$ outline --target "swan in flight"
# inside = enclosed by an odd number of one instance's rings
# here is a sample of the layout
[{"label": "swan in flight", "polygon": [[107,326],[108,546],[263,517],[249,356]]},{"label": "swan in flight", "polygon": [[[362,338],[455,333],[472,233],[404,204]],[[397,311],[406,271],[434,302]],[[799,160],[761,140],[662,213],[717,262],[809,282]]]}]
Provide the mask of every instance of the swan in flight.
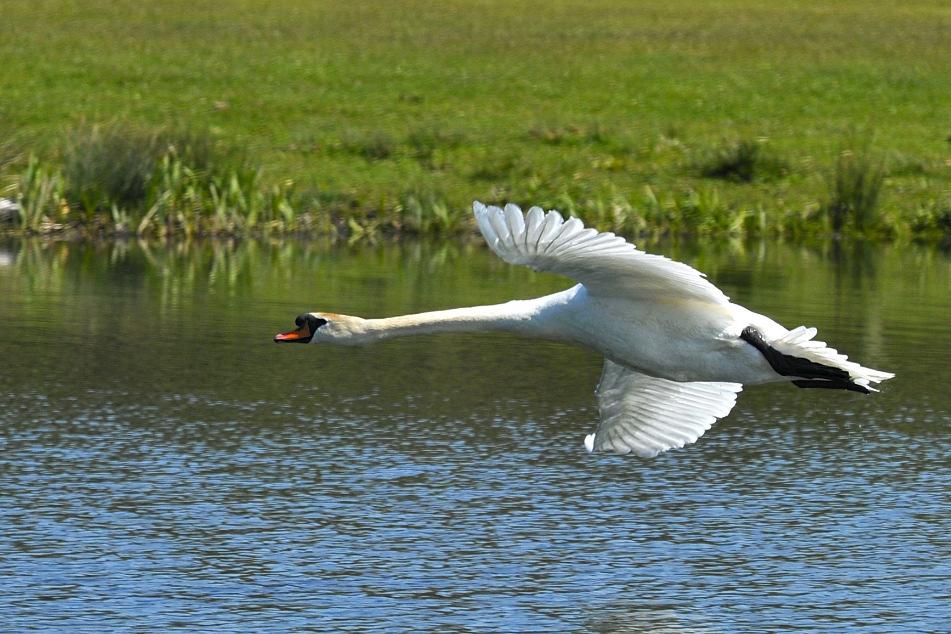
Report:
[{"label": "swan in flight", "polygon": [[297,329],[274,336],[277,342],[359,345],[399,336],[440,332],[501,331],[576,344],[603,354],[604,367],[596,392],[601,423],[583,442],[588,450],[650,457],[695,442],[716,420],[729,414],[743,385],[788,381],[799,388],[831,388],[869,394],[874,384],[895,376],[891,373],[865,368],[815,338],[817,329],[802,326],[789,330],[770,318],[733,303],[701,273],[688,265],[641,251],[620,237],[585,227],[577,217],[566,220],[557,212],[533,207],[526,213],[512,203],[502,208],[473,203],[479,229],[492,250],[505,261],[567,276],[580,283],[566,290],[535,299],[377,319],[369,319],[316,311],[296,317]]}]

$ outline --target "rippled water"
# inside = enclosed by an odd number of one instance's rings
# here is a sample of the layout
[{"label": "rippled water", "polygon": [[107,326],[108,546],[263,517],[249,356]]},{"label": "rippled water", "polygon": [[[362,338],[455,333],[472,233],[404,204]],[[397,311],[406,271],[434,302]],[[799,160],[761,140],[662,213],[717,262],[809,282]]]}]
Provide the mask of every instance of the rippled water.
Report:
[{"label": "rippled water", "polygon": [[586,454],[581,441],[597,422],[592,395],[601,360],[578,349],[496,335],[447,335],[397,340],[362,349],[272,345],[271,336],[304,310],[320,309],[374,316],[528,297],[564,288],[566,281],[501,264],[477,245],[327,248],[309,243],[165,246],[14,243],[0,248],[0,612],[4,628],[79,630],[199,628],[280,631],[593,631],[597,632],[946,631],[951,620],[951,531],[948,368],[951,355],[951,261],[944,253],[914,247],[795,248],[774,245],[656,248],[696,264],[738,301],[791,325],[818,325],[823,338],[863,362],[899,374],[875,396],[777,386],[749,388],[729,417],[715,425],[696,445],[649,460]]}]

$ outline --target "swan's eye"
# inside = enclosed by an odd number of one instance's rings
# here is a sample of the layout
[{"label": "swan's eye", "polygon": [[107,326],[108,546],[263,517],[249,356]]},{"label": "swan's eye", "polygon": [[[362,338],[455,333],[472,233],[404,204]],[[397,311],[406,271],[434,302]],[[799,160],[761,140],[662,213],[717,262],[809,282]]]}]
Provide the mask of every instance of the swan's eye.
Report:
[{"label": "swan's eye", "polygon": [[298,316],[297,316],[295,320],[295,325],[299,328],[303,326],[307,319],[308,315],[306,314],[302,314]]},{"label": "swan's eye", "polygon": [[329,322],[326,319],[310,316],[310,325],[314,333],[322,326]]}]

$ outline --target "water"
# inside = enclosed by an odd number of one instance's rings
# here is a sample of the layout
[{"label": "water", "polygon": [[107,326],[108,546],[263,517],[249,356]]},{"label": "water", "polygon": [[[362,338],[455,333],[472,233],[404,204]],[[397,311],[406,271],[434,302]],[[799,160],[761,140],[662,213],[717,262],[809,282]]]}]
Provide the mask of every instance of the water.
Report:
[{"label": "water", "polygon": [[592,391],[601,366],[598,357],[564,346],[489,334],[408,338],[360,349],[273,345],[270,337],[303,311],[319,309],[373,316],[535,296],[566,287],[564,280],[502,264],[478,246],[417,245],[351,248],[289,242],[163,246],[15,243],[0,247],[0,612],[4,630],[198,629],[284,631],[450,631],[746,632],[776,631],[947,632],[951,621],[951,517],[948,439],[951,393],[946,384],[951,343],[951,260],[941,252],[913,247],[798,248],[774,245],[656,248],[696,264],[736,300],[787,323],[819,326],[822,337],[864,363],[899,374],[876,396],[772,386],[745,390],[733,412],[693,446],[649,460],[585,454],[581,440],[597,423]]}]

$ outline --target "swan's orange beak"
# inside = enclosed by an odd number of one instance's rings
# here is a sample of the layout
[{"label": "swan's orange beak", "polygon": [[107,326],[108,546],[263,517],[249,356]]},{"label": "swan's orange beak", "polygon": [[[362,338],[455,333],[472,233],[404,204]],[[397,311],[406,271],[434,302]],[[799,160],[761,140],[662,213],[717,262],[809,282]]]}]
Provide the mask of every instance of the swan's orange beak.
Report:
[{"label": "swan's orange beak", "polygon": [[304,323],[301,327],[291,331],[276,334],[274,337],[274,341],[278,343],[293,343],[291,342],[305,343],[309,342],[312,334],[307,323]]}]

